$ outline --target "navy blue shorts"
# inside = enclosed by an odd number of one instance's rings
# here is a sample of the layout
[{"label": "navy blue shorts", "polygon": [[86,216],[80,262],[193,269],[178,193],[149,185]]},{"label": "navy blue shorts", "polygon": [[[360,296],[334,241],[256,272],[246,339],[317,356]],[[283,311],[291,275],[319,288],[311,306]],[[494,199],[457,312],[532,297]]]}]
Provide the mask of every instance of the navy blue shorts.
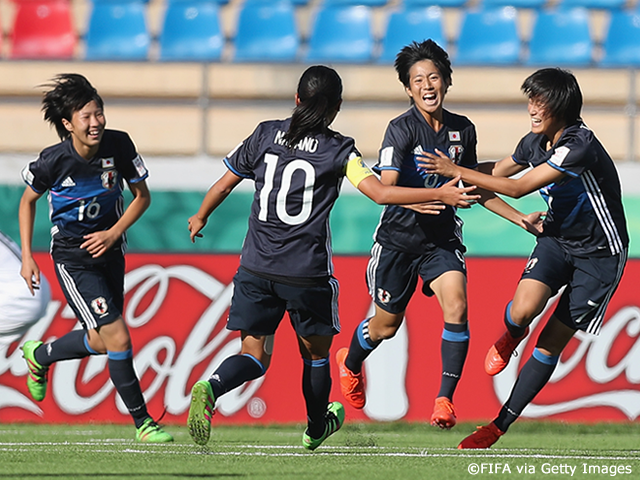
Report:
[{"label": "navy blue shorts", "polygon": [[69,305],[86,331],[111,323],[122,315],[124,304],[124,281],[125,267],[124,256],[114,256],[107,262],[92,264],[81,264],[55,263],[55,269],[61,287]]},{"label": "navy blue shorts", "polygon": [[594,334],[599,333],[607,306],[621,279],[627,257],[627,250],[618,255],[599,257],[595,256],[585,257],[574,256],[564,250],[553,237],[539,237],[532,253],[529,258],[521,279],[532,279],[540,281],[550,288],[553,296],[563,287],[565,288],[554,312],[555,316],[564,324],[573,329],[585,331]]},{"label": "navy blue shorts", "polygon": [[427,251],[417,255],[386,248],[376,242],[373,247],[367,269],[367,284],[374,303],[387,312],[394,314],[404,312],[417,286],[419,276],[423,281],[422,293],[429,297],[435,294],[428,285],[434,280],[443,274],[450,271],[459,271],[466,275],[466,266],[464,256],[464,248],[460,242],[452,242],[445,246],[435,246]]},{"label": "navy blue shorts", "polygon": [[226,329],[237,331],[241,330],[253,335],[271,335],[275,333],[285,313],[288,312],[292,326],[300,337],[336,335],[340,330],[338,311],[338,301],[339,287],[337,279],[330,277],[325,283],[315,286],[293,286],[262,278],[240,268],[233,279],[234,290]]}]

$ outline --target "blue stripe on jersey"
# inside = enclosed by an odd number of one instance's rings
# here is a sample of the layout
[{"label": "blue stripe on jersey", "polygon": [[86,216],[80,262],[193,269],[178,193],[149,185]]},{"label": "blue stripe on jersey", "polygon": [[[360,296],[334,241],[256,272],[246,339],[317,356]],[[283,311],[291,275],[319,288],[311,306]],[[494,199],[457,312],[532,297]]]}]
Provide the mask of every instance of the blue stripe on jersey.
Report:
[{"label": "blue stripe on jersey", "polygon": [[242,174],[236,170],[236,169],[231,166],[227,158],[225,157],[223,160],[223,162],[230,171],[239,177],[243,178],[247,178],[247,179],[251,178],[251,176]]}]

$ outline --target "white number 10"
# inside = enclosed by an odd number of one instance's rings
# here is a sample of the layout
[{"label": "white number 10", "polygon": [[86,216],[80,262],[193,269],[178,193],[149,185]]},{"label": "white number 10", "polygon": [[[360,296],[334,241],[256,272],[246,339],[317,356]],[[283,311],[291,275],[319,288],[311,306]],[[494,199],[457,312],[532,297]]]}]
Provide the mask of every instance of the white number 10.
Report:
[{"label": "white number 10", "polygon": [[[315,182],[315,171],[312,165],[304,160],[298,159],[287,164],[282,173],[282,177],[281,184],[276,197],[276,213],[278,218],[284,223],[290,225],[298,225],[304,223],[309,217],[311,213],[313,200],[313,193]],[[277,164],[279,157],[273,154],[266,154],[264,160],[266,164],[265,178],[264,185],[260,193],[260,209],[258,217],[260,221],[267,221],[269,204],[269,196],[274,187],[274,180]],[[286,203],[290,188],[293,175],[298,170],[303,170],[305,177],[302,205],[299,213],[295,215],[291,215],[287,212]]]}]

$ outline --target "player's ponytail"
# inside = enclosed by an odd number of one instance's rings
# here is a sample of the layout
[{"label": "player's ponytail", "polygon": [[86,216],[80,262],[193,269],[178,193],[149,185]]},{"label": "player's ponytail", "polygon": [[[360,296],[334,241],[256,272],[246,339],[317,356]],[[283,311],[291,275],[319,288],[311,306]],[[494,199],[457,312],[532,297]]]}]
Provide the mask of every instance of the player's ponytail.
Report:
[{"label": "player's ponytail", "polygon": [[325,66],[318,65],[309,67],[300,78],[297,91],[299,102],[292,114],[290,126],[284,137],[288,145],[292,148],[306,136],[310,134],[329,133],[328,127],[335,117],[342,99],[342,80],[335,70]]}]

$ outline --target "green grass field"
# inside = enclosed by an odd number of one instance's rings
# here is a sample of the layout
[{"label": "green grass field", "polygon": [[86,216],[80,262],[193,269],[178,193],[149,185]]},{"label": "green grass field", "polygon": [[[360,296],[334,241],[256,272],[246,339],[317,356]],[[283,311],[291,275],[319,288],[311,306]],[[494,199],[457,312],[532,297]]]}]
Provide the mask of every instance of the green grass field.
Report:
[{"label": "green grass field", "polygon": [[458,425],[453,431],[445,432],[423,424],[347,424],[312,454],[300,446],[302,425],[257,427],[245,426],[214,427],[211,441],[206,448],[195,446],[184,427],[168,425],[167,430],[175,436],[175,443],[160,445],[136,444],[133,439],[134,431],[131,426],[107,425],[38,425],[8,424],[0,425],[0,479],[163,479],[227,478],[276,479],[381,479],[385,480],[499,478],[552,479],[561,478],[598,479],[616,477],[640,479],[640,423],[581,425],[522,421],[518,423],[491,450],[463,451],[456,449],[458,442],[476,427],[472,424]]}]

